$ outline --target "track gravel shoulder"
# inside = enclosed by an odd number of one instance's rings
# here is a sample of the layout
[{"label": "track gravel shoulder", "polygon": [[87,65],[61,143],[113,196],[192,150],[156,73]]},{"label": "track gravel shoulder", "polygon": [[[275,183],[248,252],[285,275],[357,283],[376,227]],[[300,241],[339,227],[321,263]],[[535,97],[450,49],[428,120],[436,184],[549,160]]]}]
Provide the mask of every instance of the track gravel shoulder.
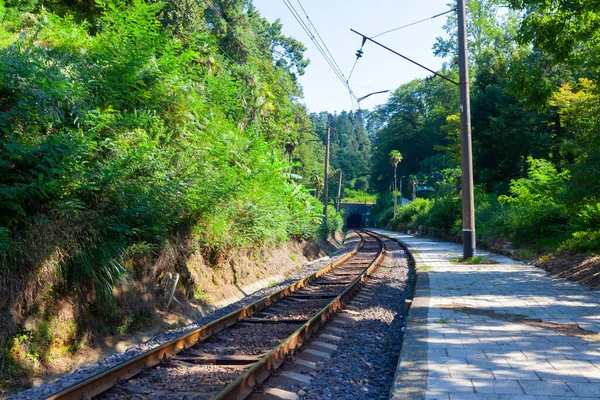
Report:
[{"label": "track gravel shoulder", "polygon": [[330,263],[344,256],[355,249],[361,241],[358,235],[351,233],[346,239],[343,245],[331,258],[305,264],[299,271],[291,275],[285,280],[273,286],[255,292],[240,300],[203,317],[192,324],[157,335],[142,344],[131,347],[121,354],[117,354],[100,361],[95,365],[79,369],[63,377],[52,383],[29,389],[10,396],[7,400],[22,400],[43,399],[54,393],[58,392],[105,370],[161,345],[182,335],[186,332],[199,328],[242,307],[246,306],[262,298],[278,291],[297,281],[305,278],[320,270]]},{"label": "track gravel shoulder", "polygon": [[[331,321],[316,335],[313,343],[323,346],[320,337],[324,338],[331,337],[331,333],[340,338],[330,343],[336,347],[329,359],[323,359],[316,362],[316,369],[301,372],[311,378],[309,384],[272,385],[297,394],[299,398],[308,400],[337,399],[341,400],[372,399],[387,399],[401,348],[405,321],[403,310],[410,283],[410,272],[406,252],[395,242],[385,239],[386,255],[379,269],[368,279],[367,283],[354,299],[347,304],[349,308]],[[306,358],[302,350],[295,355],[301,360]],[[340,325],[333,320],[343,318],[347,323]],[[312,347],[310,342],[305,347]],[[289,368],[295,368],[292,363]]]}]

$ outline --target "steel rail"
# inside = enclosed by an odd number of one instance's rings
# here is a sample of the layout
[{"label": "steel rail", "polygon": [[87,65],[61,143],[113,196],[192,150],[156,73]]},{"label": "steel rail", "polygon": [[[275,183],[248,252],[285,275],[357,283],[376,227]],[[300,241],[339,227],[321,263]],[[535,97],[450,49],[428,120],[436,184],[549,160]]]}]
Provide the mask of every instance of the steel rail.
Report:
[{"label": "steel rail", "polygon": [[376,235],[369,232],[363,231],[367,235],[375,238],[381,244],[381,248],[375,258],[363,272],[339,295],[275,348],[268,353],[259,361],[239,376],[230,384],[214,396],[210,400],[241,400],[249,396],[257,386],[266,380],[285,360],[289,356],[317,331],[331,316],[343,308],[343,303],[350,299],[361,286],[371,273],[377,269],[384,255],[385,249],[383,241]]},{"label": "steel rail", "polygon": [[120,382],[131,378],[146,369],[152,367],[163,361],[225,329],[275,303],[279,300],[290,295],[355,256],[364,244],[364,237],[359,234],[360,242],[357,248],[308,277],[298,281],[287,287],[271,295],[266,296],[247,306],[232,312],[214,321],[139,355],[127,361],[100,372],[55,394],[50,395],[46,400],[74,400],[89,399],[109,389]]}]

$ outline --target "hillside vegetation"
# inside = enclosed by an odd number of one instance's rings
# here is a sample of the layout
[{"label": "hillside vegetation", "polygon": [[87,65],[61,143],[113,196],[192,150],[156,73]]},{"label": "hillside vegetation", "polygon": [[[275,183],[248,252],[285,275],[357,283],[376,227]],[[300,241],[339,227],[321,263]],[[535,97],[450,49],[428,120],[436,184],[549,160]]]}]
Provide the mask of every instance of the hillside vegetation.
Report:
[{"label": "hillside vegetation", "polygon": [[[476,186],[476,219],[478,240],[497,246],[508,244],[520,249],[520,255],[596,253],[600,251],[600,123],[599,115],[600,89],[598,82],[600,15],[595,2],[569,1],[513,0],[506,2],[491,0],[471,0],[468,4],[474,178]],[[462,234],[460,184],[459,93],[455,86],[439,78],[417,79],[398,88],[387,103],[370,114],[370,125],[376,126],[371,183],[382,192],[375,210],[377,223],[400,229],[422,229],[448,238],[460,238]],[[446,26],[450,39],[439,39],[434,47],[435,53],[449,61],[441,72],[457,80],[456,15],[450,14]],[[400,189],[405,198],[412,198],[415,192],[417,200],[406,207],[399,207],[398,215],[393,219],[392,199],[389,188],[394,176],[388,154],[393,150],[399,150],[404,158],[398,165],[398,176],[405,176]],[[512,8],[501,7],[508,2]]]},{"label": "hillside vegetation", "polygon": [[[281,34],[281,23],[264,20],[248,0],[198,2],[194,0],[158,2],[138,0],[58,1],[0,1],[0,319],[3,323],[0,338],[0,386],[25,383],[35,367],[53,357],[76,351],[98,335],[118,331],[151,312],[143,303],[154,295],[161,295],[169,271],[184,271],[190,254],[199,253],[216,269],[237,248],[257,249],[291,239],[308,240],[318,236],[323,205],[306,187],[316,171],[323,171],[323,144],[310,139],[315,132],[306,110],[296,101],[302,94],[297,79],[307,65],[302,44]],[[203,290],[184,274],[181,284],[190,296]],[[74,319],[60,320],[60,304],[67,301],[73,309]],[[332,216],[330,229],[340,229],[340,217]]]}]

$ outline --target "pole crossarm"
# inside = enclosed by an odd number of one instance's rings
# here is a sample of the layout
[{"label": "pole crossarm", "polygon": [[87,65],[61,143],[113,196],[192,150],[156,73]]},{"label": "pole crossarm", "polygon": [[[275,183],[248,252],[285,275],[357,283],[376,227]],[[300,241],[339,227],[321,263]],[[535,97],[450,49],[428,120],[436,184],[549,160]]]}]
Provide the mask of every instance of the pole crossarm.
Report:
[{"label": "pole crossarm", "polygon": [[405,56],[398,52],[367,36],[353,29],[350,30],[363,38],[363,40],[368,40],[389,51],[414,64],[441,78],[458,86],[460,84],[452,79],[441,74]]},{"label": "pole crossarm", "polygon": [[391,90],[382,90],[384,91],[379,91],[371,93],[368,94],[357,99],[357,102],[360,102],[365,99],[372,95],[378,94],[385,93],[389,92]]}]

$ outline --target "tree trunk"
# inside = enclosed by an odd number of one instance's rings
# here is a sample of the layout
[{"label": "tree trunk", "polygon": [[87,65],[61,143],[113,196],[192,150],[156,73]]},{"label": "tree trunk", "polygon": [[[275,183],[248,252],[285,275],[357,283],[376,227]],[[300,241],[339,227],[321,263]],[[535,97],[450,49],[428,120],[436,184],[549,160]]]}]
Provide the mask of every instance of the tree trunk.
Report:
[{"label": "tree trunk", "polygon": [[394,187],[393,198],[394,202],[393,209],[393,216],[396,217],[397,211],[397,165],[394,165]]}]

